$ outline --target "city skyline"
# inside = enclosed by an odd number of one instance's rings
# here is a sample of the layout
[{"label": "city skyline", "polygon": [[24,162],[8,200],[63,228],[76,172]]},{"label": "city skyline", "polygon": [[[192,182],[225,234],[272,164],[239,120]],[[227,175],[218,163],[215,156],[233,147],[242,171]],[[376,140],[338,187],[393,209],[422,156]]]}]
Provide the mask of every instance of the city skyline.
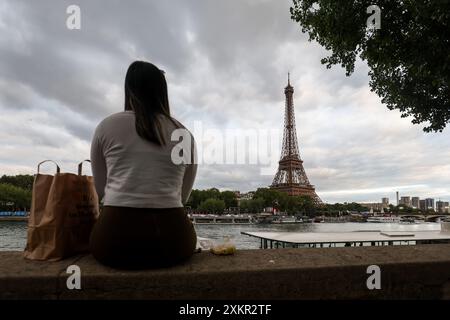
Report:
[{"label": "city skyline", "polygon": [[[369,89],[366,63],[359,61],[352,77],[346,77],[343,69],[335,67],[328,71],[319,61],[327,52],[314,42],[310,43],[290,17],[289,8],[291,1],[222,3],[187,4],[181,1],[166,3],[137,3],[132,7],[124,3],[113,3],[105,12],[103,4],[79,0],[82,17],[81,30],[68,30],[65,25],[67,3],[50,1],[28,2],[6,0],[0,8],[0,30],[4,36],[0,41],[0,141],[3,153],[0,157],[0,174],[34,174],[38,162],[44,159],[57,160],[63,171],[74,172],[77,162],[88,157],[91,137],[98,122],[109,114],[123,110],[123,84],[126,68],[135,58],[148,60],[165,69],[173,115],[191,129],[195,121],[200,121],[204,126],[224,130],[232,128],[282,129],[286,75],[289,70],[295,91],[294,102],[299,146],[305,169],[319,196],[325,202],[379,202],[382,196],[395,200],[395,193],[424,195],[436,199],[450,200],[450,129],[446,129],[441,133],[423,133],[421,125],[412,125],[410,118],[400,118],[398,111],[389,111]],[[277,167],[270,174],[261,175],[259,165],[201,165],[194,188],[248,191],[270,186]],[[148,28],[139,27],[135,21],[148,21]],[[125,12],[129,23],[122,23]]]},{"label": "city skyline", "polygon": [[[397,206],[397,202],[395,198],[394,201],[391,197],[383,197],[369,201],[343,201],[339,203],[350,203],[354,202],[364,204],[362,203],[371,204],[386,204],[386,206],[392,205]],[[419,201],[431,199],[434,203],[436,209],[438,201],[439,202],[448,203],[450,203],[450,199],[440,199],[442,198],[437,199],[426,196],[423,198],[419,196],[413,196],[403,195],[404,198],[408,197],[411,199],[410,200],[417,197]],[[248,198],[248,194],[249,195],[255,192],[257,190],[251,190],[246,192],[242,192],[239,190],[229,190],[235,192],[239,192],[244,198]],[[412,203],[408,206],[410,206],[414,208],[419,208],[419,206],[415,207]],[[400,201],[398,202],[400,206],[404,204]],[[334,204],[332,203],[326,202],[329,204]],[[384,201],[386,198],[387,202]]]}]

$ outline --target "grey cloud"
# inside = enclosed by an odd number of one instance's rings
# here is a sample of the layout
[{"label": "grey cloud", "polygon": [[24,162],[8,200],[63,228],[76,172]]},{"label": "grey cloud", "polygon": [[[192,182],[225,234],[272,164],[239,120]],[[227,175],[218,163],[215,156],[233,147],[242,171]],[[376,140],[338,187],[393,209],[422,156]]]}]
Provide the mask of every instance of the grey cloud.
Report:
[{"label": "grey cloud", "polygon": [[[194,121],[201,121],[206,128],[282,128],[284,105],[283,89],[286,83],[286,73],[291,70],[291,81],[295,88],[296,119],[301,152],[309,178],[326,201],[361,200],[377,200],[381,195],[376,189],[385,186],[424,186],[407,192],[426,192],[450,198],[448,161],[450,148],[449,129],[440,134],[423,135],[420,127],[413,126],[394,112],[388,111],[368,89],[367,66],[359,60],[354,74],[348,78],[339,66],[327,71],[319,60],[328,53],[317,44],[308,42],[297,24],[290,20],[290,0],[211,1],[207,0],[181,1],[95,1],[81,0],[76,2],[82,9],[82,30],[70,31],[65,26],[66,8],[72,1],[45,0],[41,1],[10,0],[4,2],[9,11],[0,13],[2,38],[0,42],[0,109],[4,125],[0,127],[0,144],[11,152],[0,157],[0,172],[14,172],[27,167],[33,170],[37,161],[45,157],[59,158],[69,169],[79,159],[87,156],[91,136],[96,124],[105,116],[122,109],[124,75],[129,63],[135,59],[150,60],[166,71],[172,112],[191,129]],[[259,166],[202,165],[199,169],[196,188],[218,187],[225,189],[253,190],[271,183],[272,177],[259,175]],[[364,193],[340,193],[336,191],[365,189]]]}]

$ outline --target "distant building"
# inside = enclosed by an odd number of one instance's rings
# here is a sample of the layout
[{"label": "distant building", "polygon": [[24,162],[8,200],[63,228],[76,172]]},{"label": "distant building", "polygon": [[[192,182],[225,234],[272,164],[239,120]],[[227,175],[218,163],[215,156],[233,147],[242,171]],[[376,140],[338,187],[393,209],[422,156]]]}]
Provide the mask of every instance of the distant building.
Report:
[{"label": "distant building", "polygon": [[384,208],[385,208],[389,207],[383,203],[357,203],[360,205],[369,209],[370,210],[382,212]]},{"label": "distant building", "polygon": [[402,205],[407,207],[411,207],[411,200],[410,196],[403,196],[400,198],[399,205]]},{"label": "distant building", "polygon": [[411,200],[411,206],[416,209],[419,209],[419,204],[420,198],[418,197],[412,197]]},{"label": "distant building", "polygon": [[431,198],[427,198],[425,199],[426,203],[426,210],[433,210],[434,212],[435,208],[435,200]]},{"label": "distant building", "polygon": [[445,214],[449,213],[449,202],[441,201],[437,201],[436,204],[436,210],[438,213]]},{"label": "distant building", "polygon": [[419,208],[421,211],[425,211],[427,210],[426,205],[426,201],[424,200],[419,200]]},{"label": "distant building", "polygon": [[385,197],[381,199],[383,200],[381,201],[384,206],[387,207],[389,206],[389,198]]},{"label": "distant building", "polygon": [[251,192],[243,193],[239,193],[238,198],[238,200],[249,200],[253,199],[253,197],[255,193],[254,191],[249,191]]}]

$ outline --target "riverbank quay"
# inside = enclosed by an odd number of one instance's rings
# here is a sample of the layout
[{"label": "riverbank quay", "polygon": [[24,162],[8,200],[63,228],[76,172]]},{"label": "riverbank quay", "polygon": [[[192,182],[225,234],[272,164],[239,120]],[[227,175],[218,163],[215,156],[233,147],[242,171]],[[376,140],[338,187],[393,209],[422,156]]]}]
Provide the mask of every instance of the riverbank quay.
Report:
[{"label": "riverbank quay", "polygon": [[[0,252],[0,299],[43,299],[60,300],[83,299],[114,299],[201,300],[219,299],[228,300],[327,299],[450,299],[450,244],[436,244],[432,245],[381,247],[347,247],[330,250],[318,249],[240,250],[233,256],[216,256],[208,252],[197,253],[186,263],[171,268],[139,271],[125,271],[112,269],[99,264],[89,255],[78,256],[57,262],[41,262],[24,260],[21,252]],[[378,266],[380,273],[380,289],[369,289],[367,284],[371,275],[369,266]],[[72,272],[70,266],[80,267],[80,289],[69,289],[67,284]]]},{"label": "riverbank quay", "polygon": [[18,221],[28,221],[29,213],[30,212],[24,211],[0,211],[0,222],[5,221],[5,222]]}]

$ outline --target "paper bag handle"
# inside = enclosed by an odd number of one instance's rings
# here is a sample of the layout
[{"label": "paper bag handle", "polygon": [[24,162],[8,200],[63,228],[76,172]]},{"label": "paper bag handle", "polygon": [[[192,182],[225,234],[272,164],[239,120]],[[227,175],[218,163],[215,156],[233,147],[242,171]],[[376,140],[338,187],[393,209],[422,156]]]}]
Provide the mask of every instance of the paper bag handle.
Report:
[{"label": "paper bag handle", "polygon": [[53,162],[56,166],[56,173],[60,173],[60,168],[56,162],[52,160],[45,160],[41,162],[40,162],[37,167],[37,172],[39,175],[40,165],[46,162]]},{"label": "paper bag handle", "polygon": [[78,165],[78,175],[81,175],[82,173],[82,164],[85,162],[92,162],[88,159],[81,161]]}]

